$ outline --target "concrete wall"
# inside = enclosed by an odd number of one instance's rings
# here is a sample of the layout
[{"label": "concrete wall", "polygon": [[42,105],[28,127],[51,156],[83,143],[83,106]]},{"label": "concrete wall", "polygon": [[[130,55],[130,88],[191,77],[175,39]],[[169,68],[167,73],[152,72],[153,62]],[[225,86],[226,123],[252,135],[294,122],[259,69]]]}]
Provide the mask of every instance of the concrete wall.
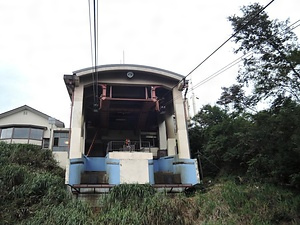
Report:
[{"label": "concrete wall", "polygon": [[64,151],[58,152],[60,151],[55,151],[57,152],[53,152],[54,157],[56,161],[57,161],[59,166],[64,169],[66,169],[66,165],[69,164],[68,152]]},{"label": "concrete wall", "polygon": [[76,91],[74,93],[73,105],[72,110],[71,127],[70,148],[70,153],[69,155],[70,159],[81,158],[83,152],[84,144],[83,136],[83,132],[82,128],[84,123],[82,112],[83,106],[83,91],[84,87],[82,85],[78,87],[76,87]]},{"label": "concrete wall", "polygon": [[[150,177],[149,170],[149,160],[152,160],[153,156],[152,153],[136,152],[110,152],[107,157],[107,165],[110,165],[110,169],[114,168],[115,172],[118,172],[116,167],[114,167],[110,164],[108,164],[109,160],[113,159],[118,160],[119,164],[119,182],[122,183],[136,183],[143,184],[153,182],[154,178]],[[110,175],[111,176],[115,176],[109,171],[107,171],[109,178],[109,183],[111,179]],[[150,162],[150,167],[153,167],[153,164],[152,166]],[[152,168],[150,170],[154,170]]]},{"label": "concrete wall", "polygon": [[190,155],[189,144],[187,129],[186,118],[184,106],[184,103],[182,97],[177,97],[182,95],[181,92],[174,88],[173,91],[173,98],[175,115],[177,130],[177,135],[178,154],[179,158],[186,159],[190,159]]}]

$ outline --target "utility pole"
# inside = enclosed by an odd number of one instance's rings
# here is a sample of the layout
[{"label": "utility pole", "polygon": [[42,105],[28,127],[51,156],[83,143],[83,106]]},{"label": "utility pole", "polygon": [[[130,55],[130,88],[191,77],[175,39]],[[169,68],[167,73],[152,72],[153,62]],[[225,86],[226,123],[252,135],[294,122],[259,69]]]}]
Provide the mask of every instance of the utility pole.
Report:
[{"label": "utility pole", "polygon": [[202,165],[200,157],[200,153],[201,154],[199,150],[196,152],[197,157],[197,161],[199,174],[200,178],[200,183],[203,182],[203,172]]}]

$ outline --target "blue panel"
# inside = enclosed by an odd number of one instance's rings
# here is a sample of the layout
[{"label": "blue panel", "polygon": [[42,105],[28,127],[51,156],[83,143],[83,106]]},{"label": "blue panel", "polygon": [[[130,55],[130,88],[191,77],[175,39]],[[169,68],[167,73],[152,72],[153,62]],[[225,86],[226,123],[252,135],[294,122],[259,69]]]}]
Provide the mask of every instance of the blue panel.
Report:
[{"label": "blue panel", "polygon": [[118,159],[112,159],[106,158],[106,172],[108,176],[109,184],[120,184],[120,160]]},{"label": "blue panel", "polygon": [[159,167],[159,161],[157,160],[153,160],[153,166],[154,172],[158,172],[160,168]]},{"label": "blue panel", "polygon": [[69,176],[69,184],[71,185],[76,184],[80,184],[81,176],[81,174],[84,170],[84,160],[81,158],[78,158],[74,159],[70,159]]},{"label": "blue panel", "polygon": [[174,171],[173,165],[174,159],[174,157],[164,157],[159,159],[158,158],[159,167],[159,171],[164,172],[169,172],[173,173]]},{"label": "blue panel", "polygon": [[85,171],[104,171],[106,170],[105,165],[106,158],[104,157],[85,157]]},{"label": "blue panel", "polygon": [[181,174],[181,180],[182,184],[193,184],[193,185],[197,183],[197,176],[196,172],[195,161],[192,159],[179,159],[178,161],[174,162],[174,169],[175,173],[177,173]]},{"label": "blue panel", "polygon": [[148,167],[149,175],[149,182],[150,184],[154,184],[155,183],[154,180],[154,160],[150,159],[152,160],[148,160],[149,169]]}]

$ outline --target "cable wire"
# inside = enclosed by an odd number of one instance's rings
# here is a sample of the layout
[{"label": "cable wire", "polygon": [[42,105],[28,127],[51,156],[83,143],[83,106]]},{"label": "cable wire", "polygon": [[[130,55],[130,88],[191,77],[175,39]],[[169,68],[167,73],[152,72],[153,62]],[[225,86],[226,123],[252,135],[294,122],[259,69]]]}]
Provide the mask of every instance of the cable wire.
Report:
[{"label": "cable wire", "polygon": [[[189,93],[193,91],[197,88],[206,83],[212,79],[218,76],[229,69],[236,65],[244,59],[249,57],[249,56],[253,54],[253,50],[252,50],[247,53],[233,61],[211,75],[207,77],[199,82],[190,90],[186,93]],[[300,26],[300,24],[296,25],[299,21],[300,23],[300,19],[298,20],[287,27],[281,35],[283,35],[291,31]],[[174,99],[175,100],[179,98],[182,98],[182,94],[180,94],[173,99],[172,99],[167,102],[166,101],[166,105],[171,103]],[[295,25],[297,26],[294,26]]]},{"label": "cable wire", "polygon": [[175,85],[166,93],[165,93],[163,97],[164,97],[176,87],[180,82],[185,81],[185,79],[189,76],[204,63],[211,57],[220,49],[228,42],[234,37],[245,27],[251,22],[263,11],[272,3],[276,0],[271,0],[271,1],[254,15],[247,21],[248,17],[244,19],[243,23],[244,22],[245,22],[238,30],[227,39],[218,47],[210,54],[203,60],[194,68],[185,76]]}]

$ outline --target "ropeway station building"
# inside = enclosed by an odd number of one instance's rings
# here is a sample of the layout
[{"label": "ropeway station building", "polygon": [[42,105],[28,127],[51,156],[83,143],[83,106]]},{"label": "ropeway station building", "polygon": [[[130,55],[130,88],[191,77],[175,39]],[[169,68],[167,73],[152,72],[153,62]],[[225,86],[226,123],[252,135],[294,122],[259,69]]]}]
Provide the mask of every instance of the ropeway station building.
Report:
[{"label": "ropeway station building", "polygon": [[182,75],[161,69],[146,66],[120,64],[100,66],[96,68],[89,68],[76,71],[71,75],[64,75],[64,81],[72,103],[70,130],[64,127],[62,122],[26,105],[0,114],[0,141],[8,143],[25,143],[38,145],[43,148],[52,150],[55,158],[61,167],[66,169],[66,182],[76,194],[90,192],[107,191],[115,185],[126,183],[152,184],[156,187],[186,187],[199,183],[196,160],[190,158],[190,153],[187,129],[185,103],[182,96],[182,90],[186,91],[186,85]]},{"label": "ropeway station building", "polygon": [[149,183],[153,185],[193,185],[199,182],[197,174],[197,164],[195,160],[190,158],[190,153],[187,128],[185,104],[182,95],[186,85],[182,75],[161,69],[146,66],[120,64],[101,66],[79,70],[70,75],[64,75],[64,79],[72,104],[69,151],[69,163],[66,167],[66,183],[79,192],[92,187],[108,187],[124,183],[137,183],[142,184]]}]

